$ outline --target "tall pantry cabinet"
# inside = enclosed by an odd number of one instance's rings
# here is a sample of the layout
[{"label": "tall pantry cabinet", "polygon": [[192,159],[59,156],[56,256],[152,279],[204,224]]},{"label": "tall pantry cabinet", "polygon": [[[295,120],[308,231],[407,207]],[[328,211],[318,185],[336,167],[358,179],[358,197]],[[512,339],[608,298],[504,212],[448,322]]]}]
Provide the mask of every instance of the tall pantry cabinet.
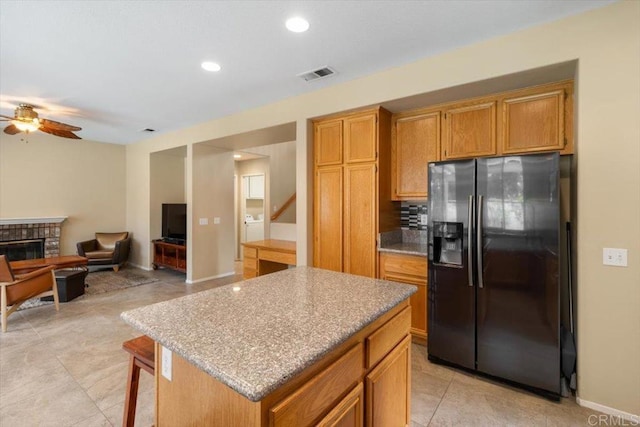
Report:
[{"label": "tall pantry cabinet", "polygon": [[392,229],[394,208],[391,202],[390,167],[390,113],[381,107],[345,115],[314,121],[314,266],[326,269],[370,277],[376,277],[377,267],[377,233]]}]

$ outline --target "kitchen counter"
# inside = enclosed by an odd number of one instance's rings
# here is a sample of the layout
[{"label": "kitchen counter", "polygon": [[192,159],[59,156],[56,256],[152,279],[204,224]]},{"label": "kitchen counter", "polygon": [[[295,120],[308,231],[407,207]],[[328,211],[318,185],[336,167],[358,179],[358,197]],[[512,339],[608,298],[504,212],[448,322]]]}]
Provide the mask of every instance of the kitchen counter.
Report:
[{"label": "kitchen counter", "polygon": [[257,402],[320,360],[364,328],[407,299],[416,291],[417,287],[307,267],[297,267],[257,278],[124,312],[121,317],[125,322],[183,358],[193,365],[253,402]]},{"label": "kitchen counter", "polygon": [[380,252],[396,253],[400,254],[422,256],[427,257],[428,253],[427,238],[427,232],[420,230],[395,230],[380,234],[378,250]]}]

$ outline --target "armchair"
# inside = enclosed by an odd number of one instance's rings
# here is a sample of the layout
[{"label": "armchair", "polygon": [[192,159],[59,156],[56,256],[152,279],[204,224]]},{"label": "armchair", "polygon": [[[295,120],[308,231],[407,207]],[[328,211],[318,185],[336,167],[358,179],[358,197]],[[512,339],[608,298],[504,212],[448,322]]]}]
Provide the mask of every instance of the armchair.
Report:
[{"label": "armchair", "polygon": [[77,243],[77,249],[78,255],[88,258],[88,267],[96,266],[113,268],[116,273],[127,261],[129,256],[131,240],[128,232],[108,233],[97,232],[94,239]]},{"label": "armchair", "polygon": [[24,302],[31,298],[41,297],[53,295],[56,310],[59,310],[59,302],[56,282],[54,272],[54,266],[45,267],[23,275],[18,276],[14,275],[6,256],[0,254],[0,305],[2,328],[2,332],[6,332],[8,316],[18,309]]}]

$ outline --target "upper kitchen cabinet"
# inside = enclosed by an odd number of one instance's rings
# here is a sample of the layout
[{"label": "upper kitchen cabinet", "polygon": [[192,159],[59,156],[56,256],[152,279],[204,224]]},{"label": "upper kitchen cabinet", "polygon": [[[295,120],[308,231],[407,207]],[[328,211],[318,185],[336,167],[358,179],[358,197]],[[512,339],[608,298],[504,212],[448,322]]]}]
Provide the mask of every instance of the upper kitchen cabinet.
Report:
[{"label": "upper kitchen cabinet", "polygon": [[573,152],[573,147],[570,129],[572,125],[571,117],[567,117],[567,109],[572,117],[572,99],[568,99],[572,94],[571,85],[565,85],[558,87],[535,88],[506,96],[502,101],[502,154],[517,154],[544,151],[561,151],[561,154],[569,154]]},{"label": "upper kitchen cabinet", "polygon": [[[380,231],[387,231],[392,222],[389,218],[395,215],[391,201],[390,178],[390,113],[381,108],[314,121],[314,146],[315,152],[314,185],[314,266],[322,268],[376,278],[378,268],[376,237]],[[338,142],[343,142],[341,155],[326,155],[332,151],[327,148],[330,133],[334,146],[338,147]],[[340,123],[341,136],[325,131],[329,128],[338,129],[335,123]],[[343,161],[334,164],[339,157]]]},{"label": "upper kitchen cabinet", "polygon": [[422,110],[394,115],[392,121],[392,147],[391,151],[392,195],[392,200],[423,200],[427,198],[428,186],[428,163],[440,160],[440,131],[441,113],[437,111],[426,112]]},{"label": "upper kitchen cabinet", "polygon": [[371,162],[376,161],[377,155],[377,122],[378,116],[376,112],[370,112],[360,115],[349,117],[344,120],[344,151],[346,163]]},{"label": "upper kitchen cabinet", "polygon": [[249,175],[245,181],[245,197],[249,199],[264,199],[265,191],[265,175]]},{"label": "upper kitchen cabinet", "polygon": [[343,120],[331,120],[324,122],[315,124],[314,131],[314,147],[315,165],[320,166],[341,165],[343,160]]},{"label": "upper kitchen cabinet", "polygon": [[497,155],[496,108],[496,101],[491,101],[466,105],[452,106],[444,111],[444,127],[442,149],[442,156],[443,160]]}]

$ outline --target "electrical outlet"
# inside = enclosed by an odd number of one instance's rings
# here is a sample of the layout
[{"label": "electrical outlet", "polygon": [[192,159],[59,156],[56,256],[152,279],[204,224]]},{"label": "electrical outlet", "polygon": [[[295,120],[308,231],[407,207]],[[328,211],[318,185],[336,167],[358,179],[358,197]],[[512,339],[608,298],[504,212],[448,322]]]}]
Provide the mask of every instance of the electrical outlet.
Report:
[{"label": "electrical outlet", "polygon": [[199,218],[199,225],[208,225],[208,218]]},{"label": "electrical outlet", "polygon": [[625,267],[627,266],[627,249],[613,248],[603,248],[603,264],[605,265]]},{"label": "electrical outlet", "polygon": [[419,217],[419,224],[422,225],[427,225],[428,221],[428,215],[426,214],[420,214]]},{"label": "electrical outlet", "polygon": [[221,220],[220,217],[214,217],[214,224],[220,224]]},{"label": "electrical outlet", "polygon": [[166,378],[168,381],[172,381],[172,351],[161,345],[162,371],[162,376]]}]

